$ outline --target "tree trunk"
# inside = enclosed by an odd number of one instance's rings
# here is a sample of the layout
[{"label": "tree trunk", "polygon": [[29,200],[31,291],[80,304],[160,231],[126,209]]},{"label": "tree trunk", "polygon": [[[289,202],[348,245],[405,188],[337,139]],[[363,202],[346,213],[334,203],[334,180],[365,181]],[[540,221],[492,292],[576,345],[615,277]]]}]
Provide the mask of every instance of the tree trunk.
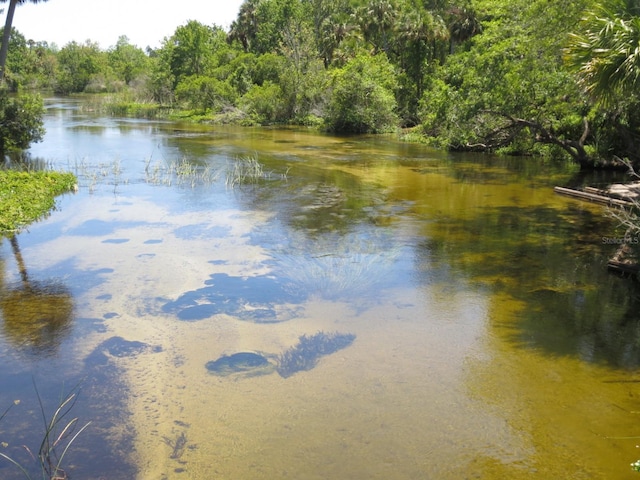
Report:
[{"label": "tree trunk", "polygon": [[13,18],[16,6],[19,0],[10,0],[6,18],[1,47],[0,48],[0,84],[3,82],[5,73],[6,62],[8,51],[9,41],[11,33]]}]

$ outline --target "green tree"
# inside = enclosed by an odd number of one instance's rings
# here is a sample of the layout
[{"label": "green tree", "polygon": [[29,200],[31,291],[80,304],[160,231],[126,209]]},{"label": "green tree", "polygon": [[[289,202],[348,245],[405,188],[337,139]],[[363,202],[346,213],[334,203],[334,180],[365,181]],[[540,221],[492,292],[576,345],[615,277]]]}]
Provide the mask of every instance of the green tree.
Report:
[{"label": "green tree", "polygon": [[395,113],[396,103],[394,91],[397,86],[395,70],[384,54],[373,56],[362,54],[350,61],[343,67],[334,71],[332,92],[325,119],[326,125],[329,131],[340,133],[375,133],[384,131],[397,126],[397,117]]},{"label": "green tree", "polygon": [[173,35],[165,39],[161,48],[156,52],[157,61],[153,75],[153,81],[156,98],[162,98],[166,101],[171,101],[172,95],[179,83],[192,76],[202,76],[211,75],[214,69],[219,66],[220,59],[216,52],[226,49],[226,34],[221,28],[216,26],[210,27],[193,20],[184,25],[177,27]]},{"label": "green tree", "polygon": [[[8,42],[8,49],[5,62],[3,79],[12,91],[17,91],[21,79],[29,68],[29,60],[27,43],[25,37],[18,31],[14,27]],[[3,34],[5,30],[0,30]]]},{"label": "green tree", "polygon": [[[28,95],[21,95],[10,97],[4,85],[4,79],[11,35],[13,30],[12,25],[16,6],[27,0],[9,0],[9,6],[6,17],[5,25],[2,35],[2,44],[0,48],[0,158],[4,159],[5,153],[10,149],[25,149],[33,142],[40,141],[44,133],[42,117],[45,110],[40,96]],[[40,0],[29,0],[33,3],[39,3]]]},{"label": "green tree", "polygon": [[130,44],[128,37],[124,36],[120,36],[115,46],[108,50],[108,62],[117,77],[122,80],[128,85],[136,78],[144,74],[149,68],[149,58],[142,49]]},{"label": "green tree", "polygon": [[312,27],[308,20],[308,9],[300,7],[292,15],[281,31],[281,38],[279,50],[284,60],[284,69],[279,76],[279,82],[284,98],[283,110],[287,121],[292,121],[296,123],[306,123],[310,112],[323,102],[322,90],[324,89],[327,77],[323,64],[318,56]]},{"label": "green tree", "polygon": [[28,148],[31,143],[40,141],[44,134],[44,130],[42,118],[44,111],[43,100],[37,95],[26,95],[10,96],[5,89],[0,88],[0,159],[4,159],[5,154],[11,150]]},{"label": "green tree", "polygon": [[240,100],[239,105],[242,110],[247,113],[252,120],[259,124],[268,124],[276,122],[281,122],[285,119],[281,107],[283,103],[283,92],[279,85],[270,81],[266,81],[260,85],[254,84]]},{"label": "green tree", "polygon": [[18,91],[23,87],[34,89],[50,88],[53,84],[56,61],[56,53],[50,48],[46,42],[37,42],[25,39],[24,35],[14,28],[9,41],[9,46],[6,63],[4,80],[7,87],[12,91]]},{"label": "green tree", "polygon": [[169,40],[169,53],[170,57],[169,64],[171,72],[176,80],[176,85],[182,78],[194,75],[202,75],[208,73],[214,65],[213,53],[215,49],[217,27],[210,27],[193,20],[184,25],[178,27],[173,35]]},{"label": "green tree", "polygon": [[323,61],[325,68],[329,68],[333,63],[336,53],[343,41],[356,32],[357,28],[354,19],[354,10],[349,0],[311,0],[311,18],[314,20],[312,25],[318,52]]},{"label": "green tree", "polygon": [[86,41],[83,45],[76,42],[71,42],[66,45],[57,54],[58,64],[55,89],[57,93],[65,94],[79,92],[83,92],[94,78],[100,74],[107,75],[107,62],[105,52],[101,51],[97,43]]},{"label": "green tree", "polygon": [[460,150],[499,151],[516,154],[532,153],[567,154],[583,168],[592,167],[594,160],[588,146],[591,130],[587,120],[589,105],[562,61],[562,50],[571,29],[590,0],[579,0],[554,5],[544,0],[478,0],[476,4],[484,31],[470,40],[469,48],[451,55],[432,79],[421,100],[420,116],[427,134],[436,138],[441,145]]},{"label": "green tree", "polygon": [[20,86],[24,86],[30,89],[52,89],[55,81],[55,74],[57,63],[57,51],[50,47],[47,42],[36,42],[32,40],[27,40],[27,49],[24,53],[24,59],[17,80]]},{"label": "green tree", "polygon": [[201,114],[204,114],[211,111],[218,112],[232,105],[236,99],[236,95],[232,86],[225,82],[212,77],[206,76],[193,75],[182,80],[176,88],[175,94],[178,101],[182,102],[189,108]]},{"label": "green tree", "polygon": [[[26,3],[27,0],[0,0],[0,2],[4,2],[9,1],[9,6],[6,17],[2,40],[2,44],[0,47],[0,82],[2,82],[4,77],[10,37],[12,32],[12,26],[15,9],[18,4]],[[43,2],[48,0],[29,0],[30,2],[35,4]]]},{"label": "green tree", "polygon": [[258,4],[257,14],[258,20],[258,28],[256,33],[255,48],[257,53],[279,52],[282,45],[284,35],[291,31],[291,27],[296,28],[299,24],[303,15],[305,15],[304,4],[298,0],[264,0]]},{"label": "green tree", "polygon": [[482,32],[482,25],[474,9],[469,5],[461,7],[453,7],[449,9],[448,14],[449,19],[448,24],[450,46],[449,51],[450,55],[454,53],[456,45],[463,43]]}]

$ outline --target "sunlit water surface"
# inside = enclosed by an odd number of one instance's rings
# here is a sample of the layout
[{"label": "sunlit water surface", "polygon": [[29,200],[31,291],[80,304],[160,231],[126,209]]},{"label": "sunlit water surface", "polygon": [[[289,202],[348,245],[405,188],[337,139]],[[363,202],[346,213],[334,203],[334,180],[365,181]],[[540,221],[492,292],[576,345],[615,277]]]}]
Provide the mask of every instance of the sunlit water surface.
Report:
[{"label": "sunlit water surface", "polygon": [[[30,149],[31,163],[77,173],[80,192],[61,197],[54,213],[0,247],[0,413],[19,399],[0,423],[0,450],[36,473],[37,465],[22,445],[36,452],[44,431],[36,387],[47,416],[52,414],[61,396],[78,384],[82,390],[69,416],[92,424],[73,442],[61,466],[77,479],[424,479],[635,478],[628,465],[639,457],[639,295],[635,283],[606,273],[606,261],[616,247],[602,240],[620,235],[602,208],[554,195],[552,187],[582,180],[564,165],[542,165],[541,160],[454,156],[380,137],[330,137],[307,131],[200,126],[96,117],[72,100],[49,100],[45,140]],[[24,478],[15,466],[0,458],[0,479]]]}]

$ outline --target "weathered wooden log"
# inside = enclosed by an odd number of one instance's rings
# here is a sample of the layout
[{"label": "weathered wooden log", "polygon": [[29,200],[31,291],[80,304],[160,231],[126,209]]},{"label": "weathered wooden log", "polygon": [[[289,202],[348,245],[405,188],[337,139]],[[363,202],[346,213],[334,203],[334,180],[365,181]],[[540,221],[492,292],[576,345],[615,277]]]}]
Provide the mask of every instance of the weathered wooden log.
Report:
[{"label": "weathered wooden log", "polygon": [[594,193],[557,186],[553,189],[556,193],[597,203],[608,205],[625,206],[631,206],[632,202]]}]

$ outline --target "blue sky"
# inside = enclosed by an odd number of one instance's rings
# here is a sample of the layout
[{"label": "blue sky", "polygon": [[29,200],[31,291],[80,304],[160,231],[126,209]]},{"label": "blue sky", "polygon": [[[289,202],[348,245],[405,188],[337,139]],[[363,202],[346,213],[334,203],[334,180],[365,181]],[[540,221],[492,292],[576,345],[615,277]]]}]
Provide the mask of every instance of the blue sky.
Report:
[{"label": "blue sky", "polygon": [[[160,46],[163,39],[173,34],[176,28],[192,19],[208,25],[215,24],[227,28],[236,17],[243,0],[65,0],[49,0],[44,3],[19,5],[16,9],[13,26],[28,39],[53,43],[61,47],[71,41],[83,42],[88,39],[99,43],[101,48],[106,49],[116,44],[119,36],[126,35],[131,43],[144,49],[148,46],[155,48]],[[3,26],[5,18],[4,12],[0,17]],[[7,3],[2,3],[0,8],[6,8]]]}]

